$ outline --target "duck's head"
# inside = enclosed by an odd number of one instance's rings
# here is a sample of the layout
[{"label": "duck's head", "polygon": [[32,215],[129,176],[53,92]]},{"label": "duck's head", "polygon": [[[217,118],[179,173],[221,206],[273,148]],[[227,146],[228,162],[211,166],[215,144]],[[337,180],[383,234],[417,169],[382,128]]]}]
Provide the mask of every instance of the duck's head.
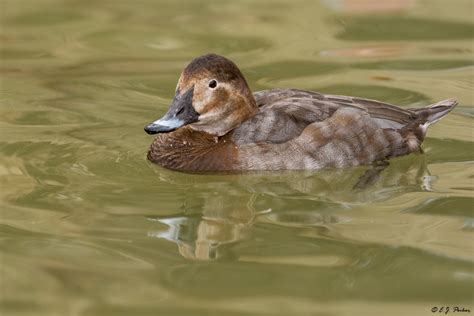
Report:
[{"label": "duck's head", "polygon": [[239,125],[257,112],[257,106],[246,81],[239,69],[233,62],[221,56],[209,54],[194,59],[183,71],[179,79],[175,96],[166,114],[160,119],[153,122],[145,127],[145,131],[150,134],[171,132],[186,125],[197,131],[201,131],[218,136],[222,136]]}]

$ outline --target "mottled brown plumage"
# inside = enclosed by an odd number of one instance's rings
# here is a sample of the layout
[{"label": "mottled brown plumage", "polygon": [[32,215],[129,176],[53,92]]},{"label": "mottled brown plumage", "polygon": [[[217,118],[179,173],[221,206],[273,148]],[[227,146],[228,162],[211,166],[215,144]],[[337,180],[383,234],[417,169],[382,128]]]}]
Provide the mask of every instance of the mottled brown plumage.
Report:
[{"label": "mottled brown plumage", "polygon": [[332,95],[293,89],[276,89],[257,92],[252,94],[243,76],[235,64],[221,56],[210,54],[195,59],[185,68],[178,82],[177,95],[165,118],[151,124],[144,129],[150,133],[161,133],[156,137],[149,150],[148,159],[164,167],[176,170],[193,172],[212,171],[277,170],[293,170],[335,168],[364,165],[394,157],[420,151],[428,126],[442,118],[456,106],[457,102],[452,99],[443,101],[425,108],[411,109],[402,109],[393,105],[377,101],[352,97]]}]

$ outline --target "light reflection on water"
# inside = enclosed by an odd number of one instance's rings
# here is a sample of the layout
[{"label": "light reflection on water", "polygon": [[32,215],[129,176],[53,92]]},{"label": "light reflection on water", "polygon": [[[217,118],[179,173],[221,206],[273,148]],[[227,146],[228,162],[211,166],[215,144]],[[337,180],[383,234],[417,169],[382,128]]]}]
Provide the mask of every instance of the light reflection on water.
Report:
[{"label": "light reflection on water", "polygon": [[[456,209],[451,211],[451,215],[467,216],[466,222],[470,219],[470,210],[463,211],[462,204],[471,202],[461,196],[457,199],[437,196],[437,188],[442,186],[438,177],[430,174],[423,156],[414,156],[392,161],[391,165],[377,170],[373,168],[362,168],[324,171],[316,173],[302,172],[259,173],[235,176],[232,181],[222,183],[222,178],[205,177],[182,191],[201,191],[200,197],[183,195],[181,212],[175,215],[149,216],[149,220],[162,224],[158,229],[147,232],[150,237],[162,238],[176,243],[181,255],[187,259],[206,260],[224,259],[226,250],[231,245],[250,238],[253,225],[267,224],[295,228],[312,236],[339,239],[362,240],[366,242],[399,246],[407,244],[413,247],[429,250],[433,248],[447,256],[456,255],[469,261],[470,253],[453,253],[454,248],[460,247],[458,238],[464,234],[460,231],[450,237],[440,231],[432,231],[439,236],[422,237],[433,228],[427,227],[419,235],[425,242],[406,240],[400,234],[415,229],[422,224],[415,215],[421,214],[436,215],[455,205]],[[462,225],[457,217],[449,219],[438,220],[436,225]],[[392,206],[387,203],[405,195],[417,193],[415,201],[406,198]],[[364,215],[362,211],[370,204],[373,208],[370,214]],[[381,226],[374,223],[379,220],[385,221],[390,218],[386,225]],[[436,244],[441,241],[449,245],[446,250]],[[234,260],[240,260],[244,255],[234,254]],[[470,241],[466,239],[463,247],[469,247]],[[463,188],[460,182],[459,192],[470,188]],[[225,254],[219,254],[221,248]],[[358,235],[362,229],[363,235]]]},{"label": "light reflection on water", "polygon": [[[1,310],[9,315],[117,315],[124,314],[207,315],[211,312],[230,315],[353,314],[405,314],[407,305],[414,314],[429,313],[431,306],[469,304],[473,298],[472,215],[473,161],[472,124],[472,2],[458,0],[454,6],[441,1],[397,1],[245,2],[108,2],[47,0],[43,2],[3,2],[0,33],[1,67],[0,201],[1,213]],[[166,110],[183,66],[193,57],[208,52],[226,55],[240,65],[253,90],[277,87],[292,87],[373,98],[405,106],[421,106],[440,99],[457,96],[460,104],[454,112],[431,129],[424,145],[425,154],[394,159],[386,169],[360,168],[317,172],[269,172],[234,175],[188,175],[162,169],[147,162],[144,155],[152,139],[142,132],[143,125]]]}]

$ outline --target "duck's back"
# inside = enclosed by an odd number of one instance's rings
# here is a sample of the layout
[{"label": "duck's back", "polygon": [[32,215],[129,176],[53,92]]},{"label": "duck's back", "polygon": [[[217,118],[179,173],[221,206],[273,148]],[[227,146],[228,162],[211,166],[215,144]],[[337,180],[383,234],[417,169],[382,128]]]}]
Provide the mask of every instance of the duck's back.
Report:
[{"label": "duck's back", "polygon": [[393,105],[372,100],[351,97],[319,94],[319,93],[290,89],[277,89],[257,92],[254,95],[260,111],[253,117],[241,124],[232,134],[232,140],[239,148],[239,158],[243,169],[315,169],[331,167],[343,167],[367,164],[388,158],[421,151],[420,146],[424,138],[427,127],[447,114],[457,103],[452,100],[446,100],[427,108],[415,109],[402,109]]}]

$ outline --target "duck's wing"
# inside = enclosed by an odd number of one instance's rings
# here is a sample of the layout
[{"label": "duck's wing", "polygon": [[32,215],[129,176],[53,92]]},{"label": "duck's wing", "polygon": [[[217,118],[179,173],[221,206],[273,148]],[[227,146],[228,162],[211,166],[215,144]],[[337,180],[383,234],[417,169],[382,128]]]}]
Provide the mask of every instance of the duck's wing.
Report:
[{"label": "duck's wing", "polygon": [[237,144],[262,142],[271,143],[281,143],[298,137],[309,124],[326,120],[332,116],[339,108],[350,108],[367,113],[380,128],[399,129],[407,125],[416,118],[415,111],[402,109],[390,104],[368,99],[334,95],[326,95],[315,92],[293,89],[274,89],[256,92],[254,96],[260,110],[258,114],[245,122],[235,130],[232,139]]},{"label": "duck's wing", "polygon": [[233,132],[232,140],[237,144],[256,143],[282,143],[292,139],[300,135],[304,128],[314,122],[322,121],[327,118],[337,109],[334,104],[326,104],[321,101],[321,95],[314,93],[300,90],[286,89],[276,89],[256,92],[254,96],[259,107],[259,111],[256,115],[244,122],[237,128]]},{"label": "duck's wing", "polygon": [[386,128],[399,129],[415,121],[417,117],[415,111],[408,109],[404,109],[391,104],[369,99],[354,97],[335,95],[322,95],[324,101],[337,104],[340,107],[350,107],[357,108],[368,113],[372,119],[373,119],[379,124],[380,128]]},{"label": "duck's wing", "polygon": [[404,109],[391,104],[375,100],[348,96],[336,95],[328,95],[315,92],[295,89],[275,89],[257,92],[254,95],[258,106],[271,105],[277,104],[281,107],[285,102],[289,105],[303,101],[308,101],[324,111],[332,114],[337,109],[343,107],[351,107],[359,109],[368,113],[372,118],[386,121],[391,125],[398,123],[397,129],[404,126],[416,119],[416,109]]}]

